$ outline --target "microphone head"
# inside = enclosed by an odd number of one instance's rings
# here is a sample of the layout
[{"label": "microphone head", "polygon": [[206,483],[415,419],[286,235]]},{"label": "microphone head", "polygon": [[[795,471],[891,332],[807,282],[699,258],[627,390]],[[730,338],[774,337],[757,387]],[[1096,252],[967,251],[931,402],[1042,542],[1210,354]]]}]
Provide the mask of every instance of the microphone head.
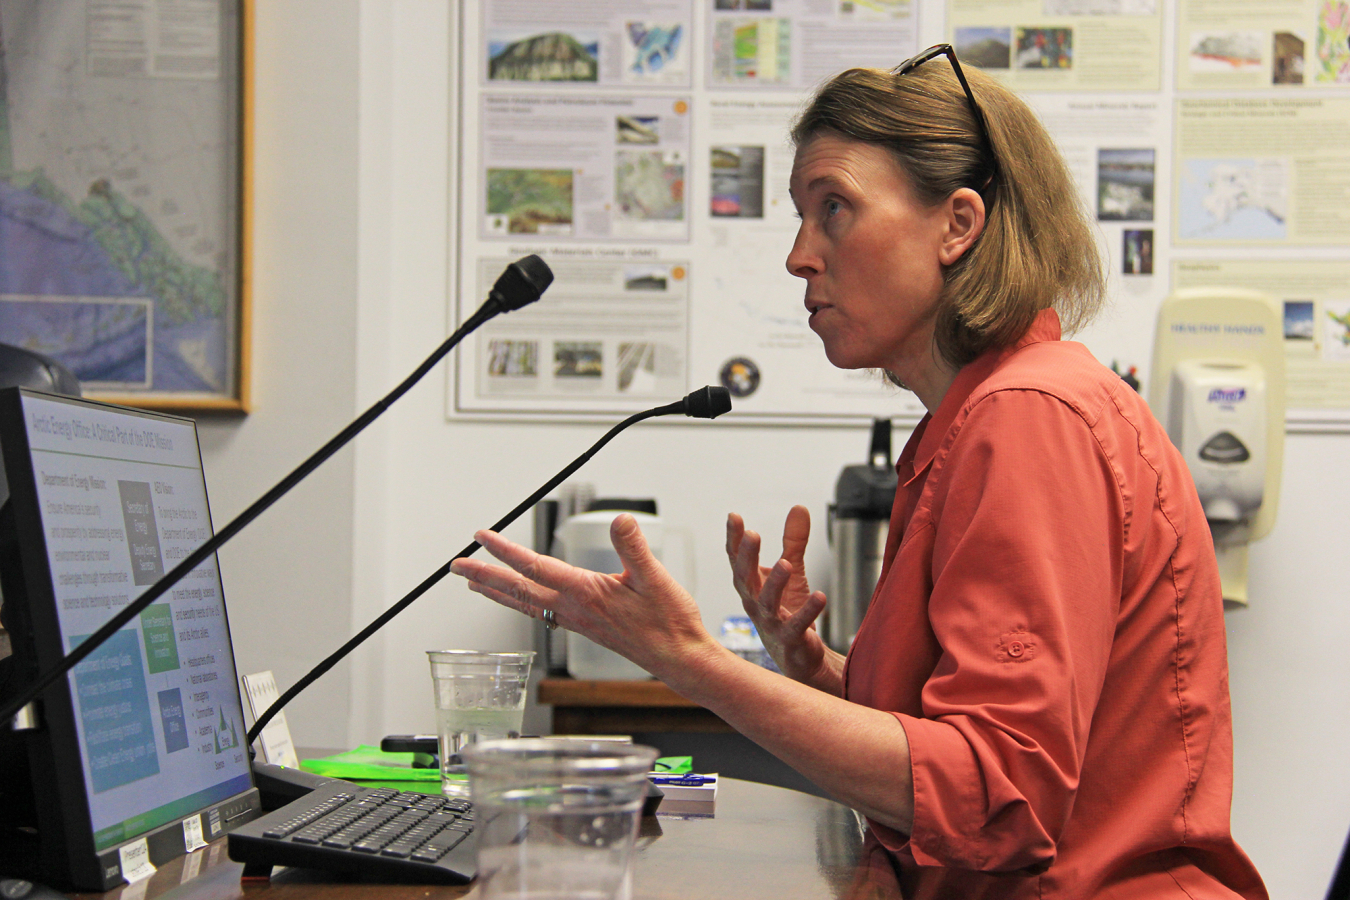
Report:
[{"label": "microphone head", "polygon": [[713,419],[731,410],[732,404],[729,390],[725,387],[715,386],[705,386],[687,395],[683,401],[683,411],[686,416],[700,418]]},{"label": "microphone head", "polygon": [[490,295],[501,312],[513,311],[537,300],[553,281],[554,277],[550,267],[537,255],[532,254],[510,264],[497,279]]}]

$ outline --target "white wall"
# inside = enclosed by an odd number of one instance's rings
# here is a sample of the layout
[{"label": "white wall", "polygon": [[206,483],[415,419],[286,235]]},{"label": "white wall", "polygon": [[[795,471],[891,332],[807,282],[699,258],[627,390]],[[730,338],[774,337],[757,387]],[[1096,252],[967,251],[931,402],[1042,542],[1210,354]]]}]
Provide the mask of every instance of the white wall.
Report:
[{"label": "white wall", "polygon": [[[253,413],[244,419],[202,419],[200,431],[216,526],[230,520],[346,424],[356,409],[358,115],[357,4],[351,0],[326,0],[322,3],[257,4],[253,268]],[[354,455],[350,448],[337,455],[224,548],[220,555],[237,657],[243,674],[272,668],[283,689],[350,634],[352,618]],[[345,670],[315,684],[287,710],[299,738],[331,745],[346,743],[351,684]]]},{"label": "white wall", "polygon": [[[446,294],[450,271],[452,15],[447,0],[263,0],[256,4],[257,63],[255,116],[253,413],[243,420],[203,421],[204,452],[218,524],[228,520],[413,369],[448,332]],[[603,426],[500,425],[446,421],[443,367],[221,553],[236,649],[244,673],[270,667],[285,687],[449,558],[603,432]],[[1252,551],[1252,607],[1228,616],[1238,764],[1233,826],[1279,898],[1322,897],[1350,820],[1350,609],[1336,539],[1350,534],[1350,484],[1340,475],[1350,454],[1350,435],[1289,437],[1281,510],[1274,533]],[[667,519],[696,533],[697,592],[710,627],[735,610],[721,549],[724,514],[734,509],[772,535],[790,503],[805,502],[821,521],[840,467],[864,461],[867,429],[791,429],[688,422],[639,425],[617,439],[580,473],[603,493],[654,495]],[[290,729],[302,746],[345,746],[432,727],[424,650],[445,647],[530,648],[529,622],[470,594],[450,576],[289,707]],[[808,559],[814,576],[824,578],[829,553],[819,535]],[[522,520],[510,534],[528,541],[529,523]]]},{"label": "white wall", "polygon": [[1350,435],[1292,435],[1287,438],[1278,520],[1271,535],[1251,547],[1250,608],[1228,614],[1230,688],[1234,706],[1235,764],[1234,831],[1268,880],[1273,898],[1323,898],[1350,825],[1350,619],[1350,592],[1347,588],[1344,545],[1350,534],[1350,485],[1339,475],[1350,458]]}]

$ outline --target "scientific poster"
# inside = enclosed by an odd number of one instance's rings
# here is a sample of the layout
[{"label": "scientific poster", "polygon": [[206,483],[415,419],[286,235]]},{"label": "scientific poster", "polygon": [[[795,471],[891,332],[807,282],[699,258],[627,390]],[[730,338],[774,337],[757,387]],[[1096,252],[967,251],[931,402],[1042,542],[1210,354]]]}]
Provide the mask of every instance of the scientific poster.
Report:
[{"label": "scientific poster", "polygon": [[554,268],[558,280],[537,306],[490,322],[463,348],[452,376],[448,415],[546,420],[610,417],[643,409],[709,383],[728,386],[741,421],[831,424],[883,416],[914,422],[925,412],[914,396],[889,385],[875,372],[834,370],[807,324],[802,283],[784,268],[798,222],[788,194],[790,125],[819,82],[850,66],[893,67],[926,46],[951,41],[965,64],[991,73],[1026,98],[1056,140],[1094,220],[1108,276],[1109,306],[1078,338],[1105,364],[1142,379],[1149,372],[1157,309],[1172,289],[1201,284],[1260,285],[1286,304],[1291,428],[1350,429],[1350,337],[1350,297],[1341,289],[1350,260],[1350,0],[1287,0],[1241,7],[1216,0],[601,0],[576,7],[529,0],[461,3],[458,27],[460,139],[455,159],[456,291],[452,320],[463,321],[509,261],[536,252]]}]

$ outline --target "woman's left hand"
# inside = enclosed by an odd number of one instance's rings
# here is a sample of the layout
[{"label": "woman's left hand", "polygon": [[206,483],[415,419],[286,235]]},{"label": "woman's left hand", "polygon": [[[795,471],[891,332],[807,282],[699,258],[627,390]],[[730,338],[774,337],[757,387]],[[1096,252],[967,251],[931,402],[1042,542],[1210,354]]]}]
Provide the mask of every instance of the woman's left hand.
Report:
[{"label": "woman's left hand", "polygon": [[720,647],[704,627],[697,604],[654,557],[634,517],[620,514],[611,524],[610,539],[625,569],[621,574],[604,574],[582,569],[529,549],[489,531],[479,531],[474,538],[509,569],[465,557],[454,561],[450,571],[467,579],[469,588],[507,607],[535,618],[552,609],[557,625],[579,633],[629,659],[660,678],[689,653]]},{"label": "woman's left hand", "polygon": [[811,590],[806,576],[805,553],[810,533],[810,515],[806,507],[797,504],[789,511],[784,527],[782,556],[771,566],[761,566],[759,562],[761,539],[758,533],[746,529],[742,517],[734,513],[728,515],[726,548],[733,575],[733,584],[764,645],[783,674],[831,693],[840,693],[843,683],[835,684],[842,669],[842,657],[836,660],[819,635],[815,623],[825,607],[826,599],[822,592]]}]

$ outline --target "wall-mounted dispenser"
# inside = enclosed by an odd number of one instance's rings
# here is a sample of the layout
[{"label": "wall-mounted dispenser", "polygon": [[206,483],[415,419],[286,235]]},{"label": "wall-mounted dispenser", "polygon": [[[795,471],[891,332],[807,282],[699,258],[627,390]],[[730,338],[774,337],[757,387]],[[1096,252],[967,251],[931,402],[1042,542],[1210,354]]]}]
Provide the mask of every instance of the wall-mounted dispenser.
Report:
[{"label": "wall-mounted dispenser", "polygon": [[1177,291],[1165,300],[1159,314],[1148,402],[1189,466],[1214,539],[1226,604],[1247,604],[1248,544],[1265,536],[1273,525],[1278,503],[1285,428],[1285,355],[1280,305],[1266,294],[1240,289],[1195,288]]}]

